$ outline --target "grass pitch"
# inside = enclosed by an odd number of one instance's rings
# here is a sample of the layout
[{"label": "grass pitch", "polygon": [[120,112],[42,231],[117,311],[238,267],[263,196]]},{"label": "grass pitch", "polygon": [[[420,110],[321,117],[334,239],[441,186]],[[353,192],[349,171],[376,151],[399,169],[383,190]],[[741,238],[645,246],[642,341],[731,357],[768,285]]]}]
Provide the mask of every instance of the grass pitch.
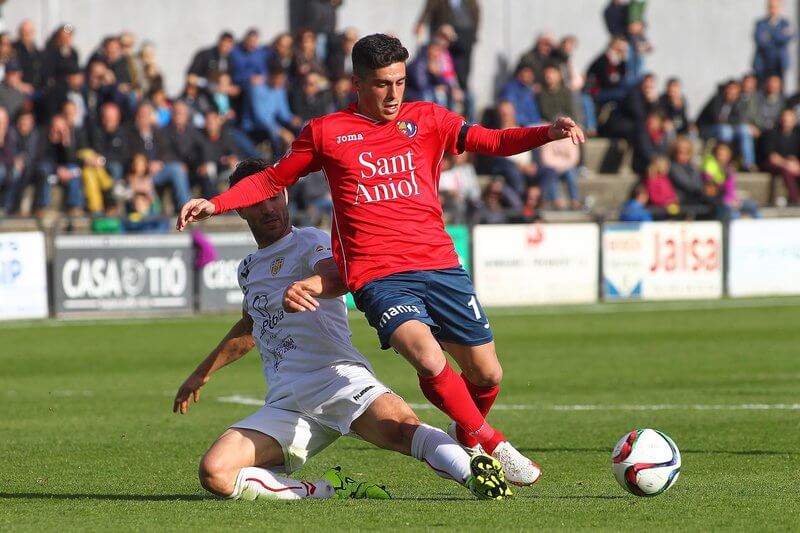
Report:
[{"label": "grass pitch", "polygon": [[[513,501],[477,502],[462,488],[438,478],[413,459],[379,450],[355,439],[341,439],[297,474],[314,480],[326,468],[338,463],[358,475],[388,485],[394,501],[229,502],[213,499],[204,493],[196,480],[197,461],[218,434],[256,407],[220,401],[222,397],[262,398],[265,388],[256,352],[214,376],[186,417],[171,414],[171,401],[179,384],[236,319],[230,316],[87,323],[35,322],[0,326],[0,530],[380,530],[406,529],[513,530],[537,529],[788,530],[800,528],[800,299],[682,304],[631,304],[489,312],[505,369],[504,386],[490,420],[544,467],[544,479],[534,488],[516,488]],[[654,427],[670,435],[682,450],[683,470],[675,487],[657,498],[645,499],[626,494],[612,478],[609,451],[620,436],[635,427]],[[352,320],[355,344],[371,359],[380,378],[411,402],[426,407],[410,367],[391,352],[381,352],[367,323],[359,317]],[[419,408],[422,419],[444,427],[446,420],[437,410]]]}]

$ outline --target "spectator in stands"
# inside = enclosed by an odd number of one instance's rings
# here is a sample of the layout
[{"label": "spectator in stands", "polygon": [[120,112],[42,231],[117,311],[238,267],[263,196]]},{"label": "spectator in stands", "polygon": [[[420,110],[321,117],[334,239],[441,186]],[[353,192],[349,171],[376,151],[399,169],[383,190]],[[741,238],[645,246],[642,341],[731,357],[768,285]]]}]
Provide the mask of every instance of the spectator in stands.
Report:
[{"label": "spectator in stands", "polygon": [[798,186],[800,179],[800,132],[797,127],[797,116],[794,109],[788,108],[781,111],[777,125],[765,133],[763,141],[764,158],[762,162],[762,169],[782,178],[786,184],[790,203],[795,205],[800,203],[800,190]]},{"label": "spectator in stands", "polygon": [[82,182],[87,211],[93,216],[101,216],[104,212],[108,216],[117,216],[116,206],[111,194],[114,184],[114,180],[107,171],[105,158],[90,147],[85,147],[78,151],[78,156],[82,163]]},{"label": "spectator in stands", "polygon": [[631,89],[613,111],[605,124],[601,127],[601,134],[610,137],[623,138],[635,145],[638,136],[643,133],[645,119],[648,114],[659,110],[659,98],[655,76],[647,73],[636,86]]},{"label": "spectator in stands", "polygon": [[105,168],[115,182],[120,182],[124,176],[125,156],[125,133],[122,128],[122,115],[119,106],[112,102],[107,102],[102,107],[100,113],[100,122],[99,127],[94,129],[90,137],[92,147],[98,155],[105,159]]},{"label": "spectator in stands", "polygon": [[471,215],[477,208],[480,202],[481,192],[477,174],[467,151],[459,154],[446,154],[443,161],[443,168],[439,184],[439,198],[444,210],[447,223],[454,224],[466,224],[470,222]]},{"label": "spectator in stands", "polygon": [[216,110],[216,105],[213,96],[208,88],[200,87],[197,77],[189,73],[186,79],[186,83],[183,91],[179,98],[189,106],[191,111],[191,122],[197,128],[201,128],[204,126],[205,114],[212,110]]},{"label": "spectator in stands", "polygon": [[62,84],[65,82],[67,76],[79,69],[79,57],[77,52],[73,46],[73,41],[74,27],[70,24],[64,24],[57,29],[51,36],[43,53],[42,62],[42,74],[45,85],[49,87]]},{"label": "spectator in stands", "polygon": [[563,37],[556,53],[558,57],[564,85],[571,91],[576,102],[575,108],[581,112],[571,116],[578,118],[588,136],[595,136],[597,132],[597,119],[594,101],[590,95],[584,92],[586,77],[572,59],[577,46],[577,37],[570,35]]},{"label": "spectator in stands", "polygon": [[232,83],[232,77],[227,73],[221,72],[216,74],[212,77],[210,86],[214,103],[216,107],[216,111],[225,119],[233,119],[236,114],[233,108],[233,99],[240,94],[239,88]]},{"label": "spectator in stands", "polygon": [[135,55],[134,50],[137,38],[134,32],[124,31],[119,37],[122,58],[130,84],[131,90],[135,92],[137,101],[144,97],[144,92],[140,90],[136,76],[137,72],[135,62]]},{"label": "spectator in stands", "polygon": [[[536,175],[540,185],[542,199],[545,204],[553,206],[557,209],[581,209],[581,203],[578,188],[578,165],[580,161],[580,148],[572,143],[551,142],[544,145],[536,150],[535,154],[538,158],[538,171]],[[566,185],[569,203],[565,202],[561,193],[561,181]],[[527,185],[533,185],[530,179]]]},{"label": "spectator in stands", "polygon": [[749,125],[744,120],[743,111],[740,98],[741,88],[737,80],[728,80],[721,88],[709,101],[700,113],[697,122],[702,136],[707,139],[712,138],[724,143],[737,142],[742,158],[744,167],[749,170],[755,167],[755,151],[753,135]]},{"label": "spectator in stands", "polygon": [[84,75],[80,68],[74,65],[67,68],[71,69],[62,73],[64,77],[63,83],[51,86],[43,93],[39,103],[39,109],[36,117],[42,122],[49,120],[49,118],[59,113],[65,101],[71,100],[78,104],[80,112],[80,122],[82,123],[86,110],[86,103],[83,91],[84,85]]},{"label": "spectator in stands", "polygon": [[43,58],[42,53],[36,45],[36,30],[32,20],[26,19],[19,24],[18,31],[18,39],[14,44],[16,58],[20,65],[23,73],[22,78],[27,87],[22,91],[28,94],[32,94],[34,88],[42,87],[43,81],[42,75],[43,63]]},{"label": "spectator in stands", "polygon": [[13,117],[25,106],[28,101],[28,95],[21,90],[25,85],[22,80],[23,74],[21,67],[15,60],[6,65],[5,74],[0,85],[0,106],[6,109],[9,115]]},{"label": "spectator in stands", "polygon": [[713,199],[708,197],[705,192],[705,186],[701,171],[694,161],[694,149],[692,141],[686,136],[680,134],[673,142],[670,148],[670,159],[669,178],[677,195],[681,210],[692,218],[713,218],[717,211]]},{"label": "spectator in stands", "polygon": [[744,200],[739,197],[736,185],[736,176],[732,148],[726,143],[720,141],[704,159],[702,170],[704,179],[707,185],[706,194],[718,201],[721,206],[720,219],[732,219],[739,218],[743,213],[757,219],[761,216],[756,203],[751,200]]},{"label": "spectator in stands", "polygon": [[95,61],[102,61],[113,75],[115,81],[118,85],[121,92],[126,93],[130,91],[130,86],[131,80],[126,59],[122,53],[122,48],[118,36],[109,36],[104,38],[100,48],[89,60],[90,64]]},{"label": "spectator in stands", "polygon": [[628,201],[624,203],[620,209],[619,220],[623,222],[645,222],[652,221],[653,217],[649,209],[646,207],[649,202],[648,190],[646,185],[639,183],[632,189],[630,197]]},{"label": "spectator in stands", "polygon": [[172,187],[173,201],[176,212],[191,197],[188,175],[176,158],[170,147],[169,141],[165,136],[163,132],[155,127],[155,117],[152,105],[146,102],[139,105],[126,139],[127,157],[128,162],[132,159],[133,154],[140,153],[145,154],[148,160],[148,171],[152,176],[155,186],[160,189],[168,186]]},{"label": "spectator in stands", "polygon": [[600,107],[609,102],[618,102],[623,99],[630,86],[626,80],[628,45],[625,36],[613,36],[605,51],[592,62],[587,71],[587,90],[595,100]]},{"label": "spectator in stands", "polygon": [[86,105],[86,128],[90,132],[99,126],[101,108],[107,103],[115,103],[128,116],[130,116],[132,100],[122,95],[119,91],[113,73],[108,68],[105,63],[99,60],[91,61],[87,69],[87,78],[83,90],[83,94]]},{"label": "spectator in stands", "polygon": [[478,224],[501,224],[508,223],[512,217],[519,215],[522,205],[519,195],[508,187],[501,178],[493,178],[487,185],[482,195],[481,202],[476,215]]},{"label": "spectator in stands", "polygon": [[135,73],[133,77],[134,81],[133,88],[142,94],[147,94],[154,90],[164,88],[163,79],[156,55],[156,48],[153,43],[146,41],[142,44],[138,54],[134,57],[132,62]]},{"label": "spectator in stands", "polygon": [[627,75],[631,83],[637,82],[644,71],[644,57],[653,51],[653,47],[645,33],[646,27],[643,17],[645,0],[632,0],[629,6],[629,19],[627,31],[629,46]]},{"label": "spectator in stands", "polygon": [[628,28],[628,0],[611,0],[604,10],[603,15],[606,28],[608,32],[611,36],[622,35],[626,35]]},{"label": "spectator in stands", "polygon": [[292,142],[303,121],[300,117],[293,114],[289,105],[288,93],[286,89],[287,75],[281,67],[275,67],[270,71],[268,85],[251,88],[259,96],[249,101],[250,107],[245,108],[242,124],[243,130],[255,138],[268,139],[271,144],[274,156],[276,157],[283,153],[286,146]]},{"label": "spectator in stands", "polygon": [[242,88],[246,96],[252,92],[248,88],[256,86],[264,86],[268,73],[267,69],[268,49],[259,43],[260,35],[258,29],[252,28],[247,31],[242,41],[235,46],[230,54],[230,60],[232,64],[232,77],[235,84]]},{"label": "spectator in stands", "polygon": [[[538,184],[536,178],[538,167],[534,160],[532,152],[524,152],[508,157],[488,157],[488,167],[489,173],[503,176],[506,188],[515,194],[518,204],[525,193],[529,185]],[[519,127],[514,107],[510,102],[503,101],[498,104],[496,109],[499,129],[505,129]]]},{"label": "spectator in stands", "polygon": [[204,181],[198,174],[199,167],[202,163],[204,143],[203,135],[194,126],[192,120],[192,110],[184,100],[178,100],[173,103],[171,122],[163,129],[163,133],[169,143],[170,149],[180,163],[184,171],[189,177],[190,185],[199,185]]},{"label": "spectator in stands", "polygon": [[659,220],[676,217],[680,211],[679,201],[676,193],[669,178],[669,160],[665,157],[660,155],[653,158],[647,167],[645,177],[645,184],[649,200],[648,207],[654,219]]},{"label": "spectator in stands", "polygon": [[215,78],[221,74],[233,75],[234,63],[230,60],[230,56],[235,44],[233,33],[224,30],[219,36],[216,44],[212,47],[201,50],[194,56],[188,70],[188,74],[193,74],[197,77],[198,83],[201,87],[209,86]]},{"label": "spectator in stands", "polygon": [[543,85],[538,95],[538,107],[544,120],[548,122],[555,121],[558,117],[565,116],[576,116],[575,99],[570,91],[563,83],[561,70],[555,64],[550,64],[544,67]]},{"label": "spectator in stands", "polygon": [[356,96],[353,90],[351,77],[344,76],[339,78],[334,81],[332,90],[333,104],[334,109],[337,110],[345,108],[351,104],[356,102]]},{"label": "spectator in stands", "polygon": [[677,78],[670,78],[666,84],[665,92],[658,98],[658,107],[663,111],[665,118],[671,122],[674,130],[677,134],[684,135],[696,135],[696,126],[688,119],[688,108],[685,96],[683,93],[681,81]]},{"label": "spectator in stands", "polygon": [[542,117],[536,99],[534,88],[535,76],[532,67],[524,65],[519,65],[516,69],[514,77],[507,82],[500,91],[498,99],[502,102],[503,101],[511,103],[516,111],[516,119],[518,123],[524,126],[529,126],[542,123]]},{"label": "spectator in stands", "polygon": [[795,36],[795,32],[789,20],[783,16],[783,9],[782,0],[768,0],[767,17],[757,21],[755,26],[754,37],[756,48],[753,64],[753,68],[760,82],[772,75],[776,75],[783,79],[789,63],[789,55],[788,46]]},{"label": "spectator in stands", "polygon": [[292,71],[294,77],[300,79],[312,72],[323,76],[327,76],[327,69],[322,59],[317,54],[317,36],[312,30],[306,29],[299,32],[296,43],[297,45],[294,56]]},{"label": "spectator in stands", "polygon": [[0,74],[4,74],[6,65],[14,59],[15,51],[11,37],[7,32],[0,32]]},{"label": "spectator in stands", "polygon": [[268,62],[268,71],[271,71],[279,66],[284,72],[290,73],[294,58],[294,40],[291,34],[287,33],[280,33],[273,41],[270,48],[270,52]]},{"label": "spectator in stands", "polygon": [[634,134],[633,141],[633,152],[632,169],[642,177],[655,158],[667,155],[669,146],[674,136],[671,123],[665,119],[659,111],[655,110],[648,113],[643,127]]},{"label": "spectator in stands", "polygon": [[333,111],[333,102],[331,93],[329,89],[323,85],[323,77],[319,74],[315,72],[309,72],[302,80],[302,84],[300,88],[290,93],[290,107],[295,114],[301,119],[303,123],[307,123],[310,119],[322,116]]},{"label": "spectator in stands", "polygon": [[8,197],[13,189],[15,183],[19,178],[15,164],[16,154],[15,150],[16,146],[11,131],[9,115],[5,108],[0,107],[0,215],[5,214],[5,207],[8,202]]},{"label": "spectator in stands", "polygon": [[229,132],[224,126],[224,119],[213,110],[206,114],[202,152],[201,163],[197,170],[197,175],[200,181],[203,197],[210,198],[219,193],[219,185],[226,182],[228,177],[239,161],[236,146]]},{"label": "spectator in stands", "polygon": [[459,86],[468,94],[472,51],[477,38],[480,19],[480,7],[477,0],[427,0],[415,28],[415,33],[419,41],[423,27],[427,24],[429,31],[429,40],[433,40],[436,30],[447,24],[453,28],[457,36],[456,40],[451,43],[449,50],[454,62]]},{"label": "spectator in stands", "polygon": [[522,207],[520,209],[520,222],[527,223],[535,222],[540,219],[540,215],[539,211],[541,206],[541,199],[542,195],[539,187],[534,185],[530,185],[527,190]]},{"label": "spectator in stands", "polygon": [[359,38],[359,32],[352,28],[348,28],[341,34],[337,35],[329,49],[326,61],[327,70],[333,79],[337,79],[343,77],[348,77],[352,75],[352,49],[355,43]]},{"label": "spectator in stands", "polygon": [[756,124],[761,132],[774,128],[778,121],[779,116],[781,112],[786,106],[786,100],[783,94],[783,84],[780,76],[776,75],[770,75],[763,84],[763,90],[759,99],[759,111],[758,115],[761,120]]},{"label": "spectator in stands", "polygon": [[74,143],[71,130],[64,116],[57,113],[50,121],[47,135],[42,140],[36,159],[38,163],[38,189],[35,204],[37,215],[41,215],[41,210],[50,206],[51,200],[50,187],[57,184],[63,186],[66,192],[66,206],[69,216],[80,216],[83,212],[84,200],[82,187],[80,163],[77,157],[78,148]]},{"label": "spectator in stands", "polygon": [[547,32],[538,34],[534,47],[523,55],[520,59],[518,65],[531,67],[534,73],[535,80],[540,81],[544,79],[544,69],[546,65],[553,63],[557,63],[559,59],[559,55],[555,54],[557,42],[554,35]]},{"label": "spectator in stands", "polygon": [[316,55],[325,61],[328,50],[331,48],[336,35],[337,15],[336,10],[342,5],[342,0],[292,0],[289,5],[290,11],[290,31],[296,35],[307,28],[318,36],[317,43],[318,48]]},{"label": "spectator in stands", "polygon": [[162,87],[157,87],[150,91],[147,98],[151,105],[153,106],[156,119],[156,127],[161,128],[166,127],[171,121],[172,109],[172,105],[167,97],[165,89]]},{"label": "spectator in stands", "polygon": [[78,151],[89,146],[90,139],[88,130],[85,124],[85,120],[82,124],[78,105],[73,101],[69,100],[63,103],[61,113],[68,125],[72,144]]},{"label": "spectator in stands", "polygon": [[163,232],[168,230],[169,226],[168,221],[159,217],[161,206],[156,191],[155,181],[149,170],[147,156],[141,153],[136,153],[132,157],[126,180],[129,188],[129,200],[127,206],[128,217],[124,222],[124,228],[126,232],[139,232],[143,231],[152,232],[158,231]]},{"label": "spectator in stands", "polygon": [[5,203],[0,206],[8,215],[19,213],[20,204],[24,188],[36,182],[36,159],[40,144],[40,134],[35,125],[35,119],[32,112],[28,110],[23,110],[16,116],[15,127],[10,133],[15,155],[14,164],[14,171],[11,175],[12,180],[6,193]]},{"label": "spectator in stands", "polygon": [[417,57],[408,64],[407,75],[407,87],[406,92],[408,100],[420,100],[434,102],[445,107],[452,108],[452,101],[453,93],[442,72],[442,60],[443,48],[438,44],[433,42],[420,49]]},{"label": "spectator in stands", "polygon": [[761,120],[760,114],[761,96],[758,89],[758,81],[754,73],[747,73],[742,77],[741,84],[741,93],[739,97],[739,105],[741,109],[743,121],[750,126],[751,133],[755,139],[759,134],[758,125]]}]

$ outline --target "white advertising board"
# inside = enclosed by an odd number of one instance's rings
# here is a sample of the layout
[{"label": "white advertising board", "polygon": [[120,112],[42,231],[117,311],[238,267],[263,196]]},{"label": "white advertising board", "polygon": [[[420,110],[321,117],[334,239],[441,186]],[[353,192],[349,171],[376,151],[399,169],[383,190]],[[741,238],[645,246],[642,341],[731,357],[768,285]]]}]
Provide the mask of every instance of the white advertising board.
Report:
[{"label": "white advertising board", "polygon": [[500,306],[554,303],[583,303],[596,301],[598,294],[599,230],[596,224],[533,224],[529,225],[488,225],[476,226],[473,231],[473,267],[476,290],[482,304],[488,306]]},{"label": "white advertising board", "polygon": [[728,256],[729,260],[728,291],[730,296],[736,297],[766,295],[781,295],[800,294],[800,219],[762,219],[758,220],[737,220],[730,223]]},{"label": "white advertising board", "polygon": [[612,224],[604,227],[602,239],[603,253],[602,267],[604,299],[646,299],[655,300],[720,298],[723,292],[722,225],[718,221],[703,222],[663,222],[636,224]]},{"label": "white advertising board", "polygon": [[48,309],[45,243],[44,234],[39,232],[23,232],[21,233],[0,233],[0,319],[39,318],[47,317]]}]

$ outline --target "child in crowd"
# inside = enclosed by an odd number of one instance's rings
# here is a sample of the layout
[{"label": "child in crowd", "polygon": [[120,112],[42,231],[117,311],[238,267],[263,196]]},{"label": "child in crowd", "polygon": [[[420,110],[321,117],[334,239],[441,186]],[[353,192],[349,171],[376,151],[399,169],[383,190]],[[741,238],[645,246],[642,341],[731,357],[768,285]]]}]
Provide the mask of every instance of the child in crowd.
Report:
[{"label": "child in crowd", "polygon": [[705,193],[710,197],[721,200],[721,209],[720,218],[739,218],[742,214],[757,218],[761,216],[757,205],[754,201],[740,198],[736,186],[736,174],[732,159],[733,153],[729,144],[720,142],[713,149],[711,153],[705,156],[702,166],[703,179],[705,180]]}]

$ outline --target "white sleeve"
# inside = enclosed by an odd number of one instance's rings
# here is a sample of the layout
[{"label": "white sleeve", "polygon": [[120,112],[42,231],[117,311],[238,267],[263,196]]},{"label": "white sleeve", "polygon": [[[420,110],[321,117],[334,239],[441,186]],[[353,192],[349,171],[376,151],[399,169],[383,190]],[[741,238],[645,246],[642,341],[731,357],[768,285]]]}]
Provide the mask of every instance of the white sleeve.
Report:
[{"label": "white sleeve", "polygon": [[332,257],[332,253],[330,236],[326,233],[315,228],[308,228],[304,233],[305,241],[303,251],[303,255],[302,262],[309,272],[313,272],[316,264],[321,260]]},{"label": "white sleeve", "polygon": [[243,294],[243,298],[242,307],[245,312],[249,312],[247,300],[247,289],[245,284],[247,277],[249,274],[249,264],[252,259],[249,255],[241,261],[237,269],[237,282]]}]

